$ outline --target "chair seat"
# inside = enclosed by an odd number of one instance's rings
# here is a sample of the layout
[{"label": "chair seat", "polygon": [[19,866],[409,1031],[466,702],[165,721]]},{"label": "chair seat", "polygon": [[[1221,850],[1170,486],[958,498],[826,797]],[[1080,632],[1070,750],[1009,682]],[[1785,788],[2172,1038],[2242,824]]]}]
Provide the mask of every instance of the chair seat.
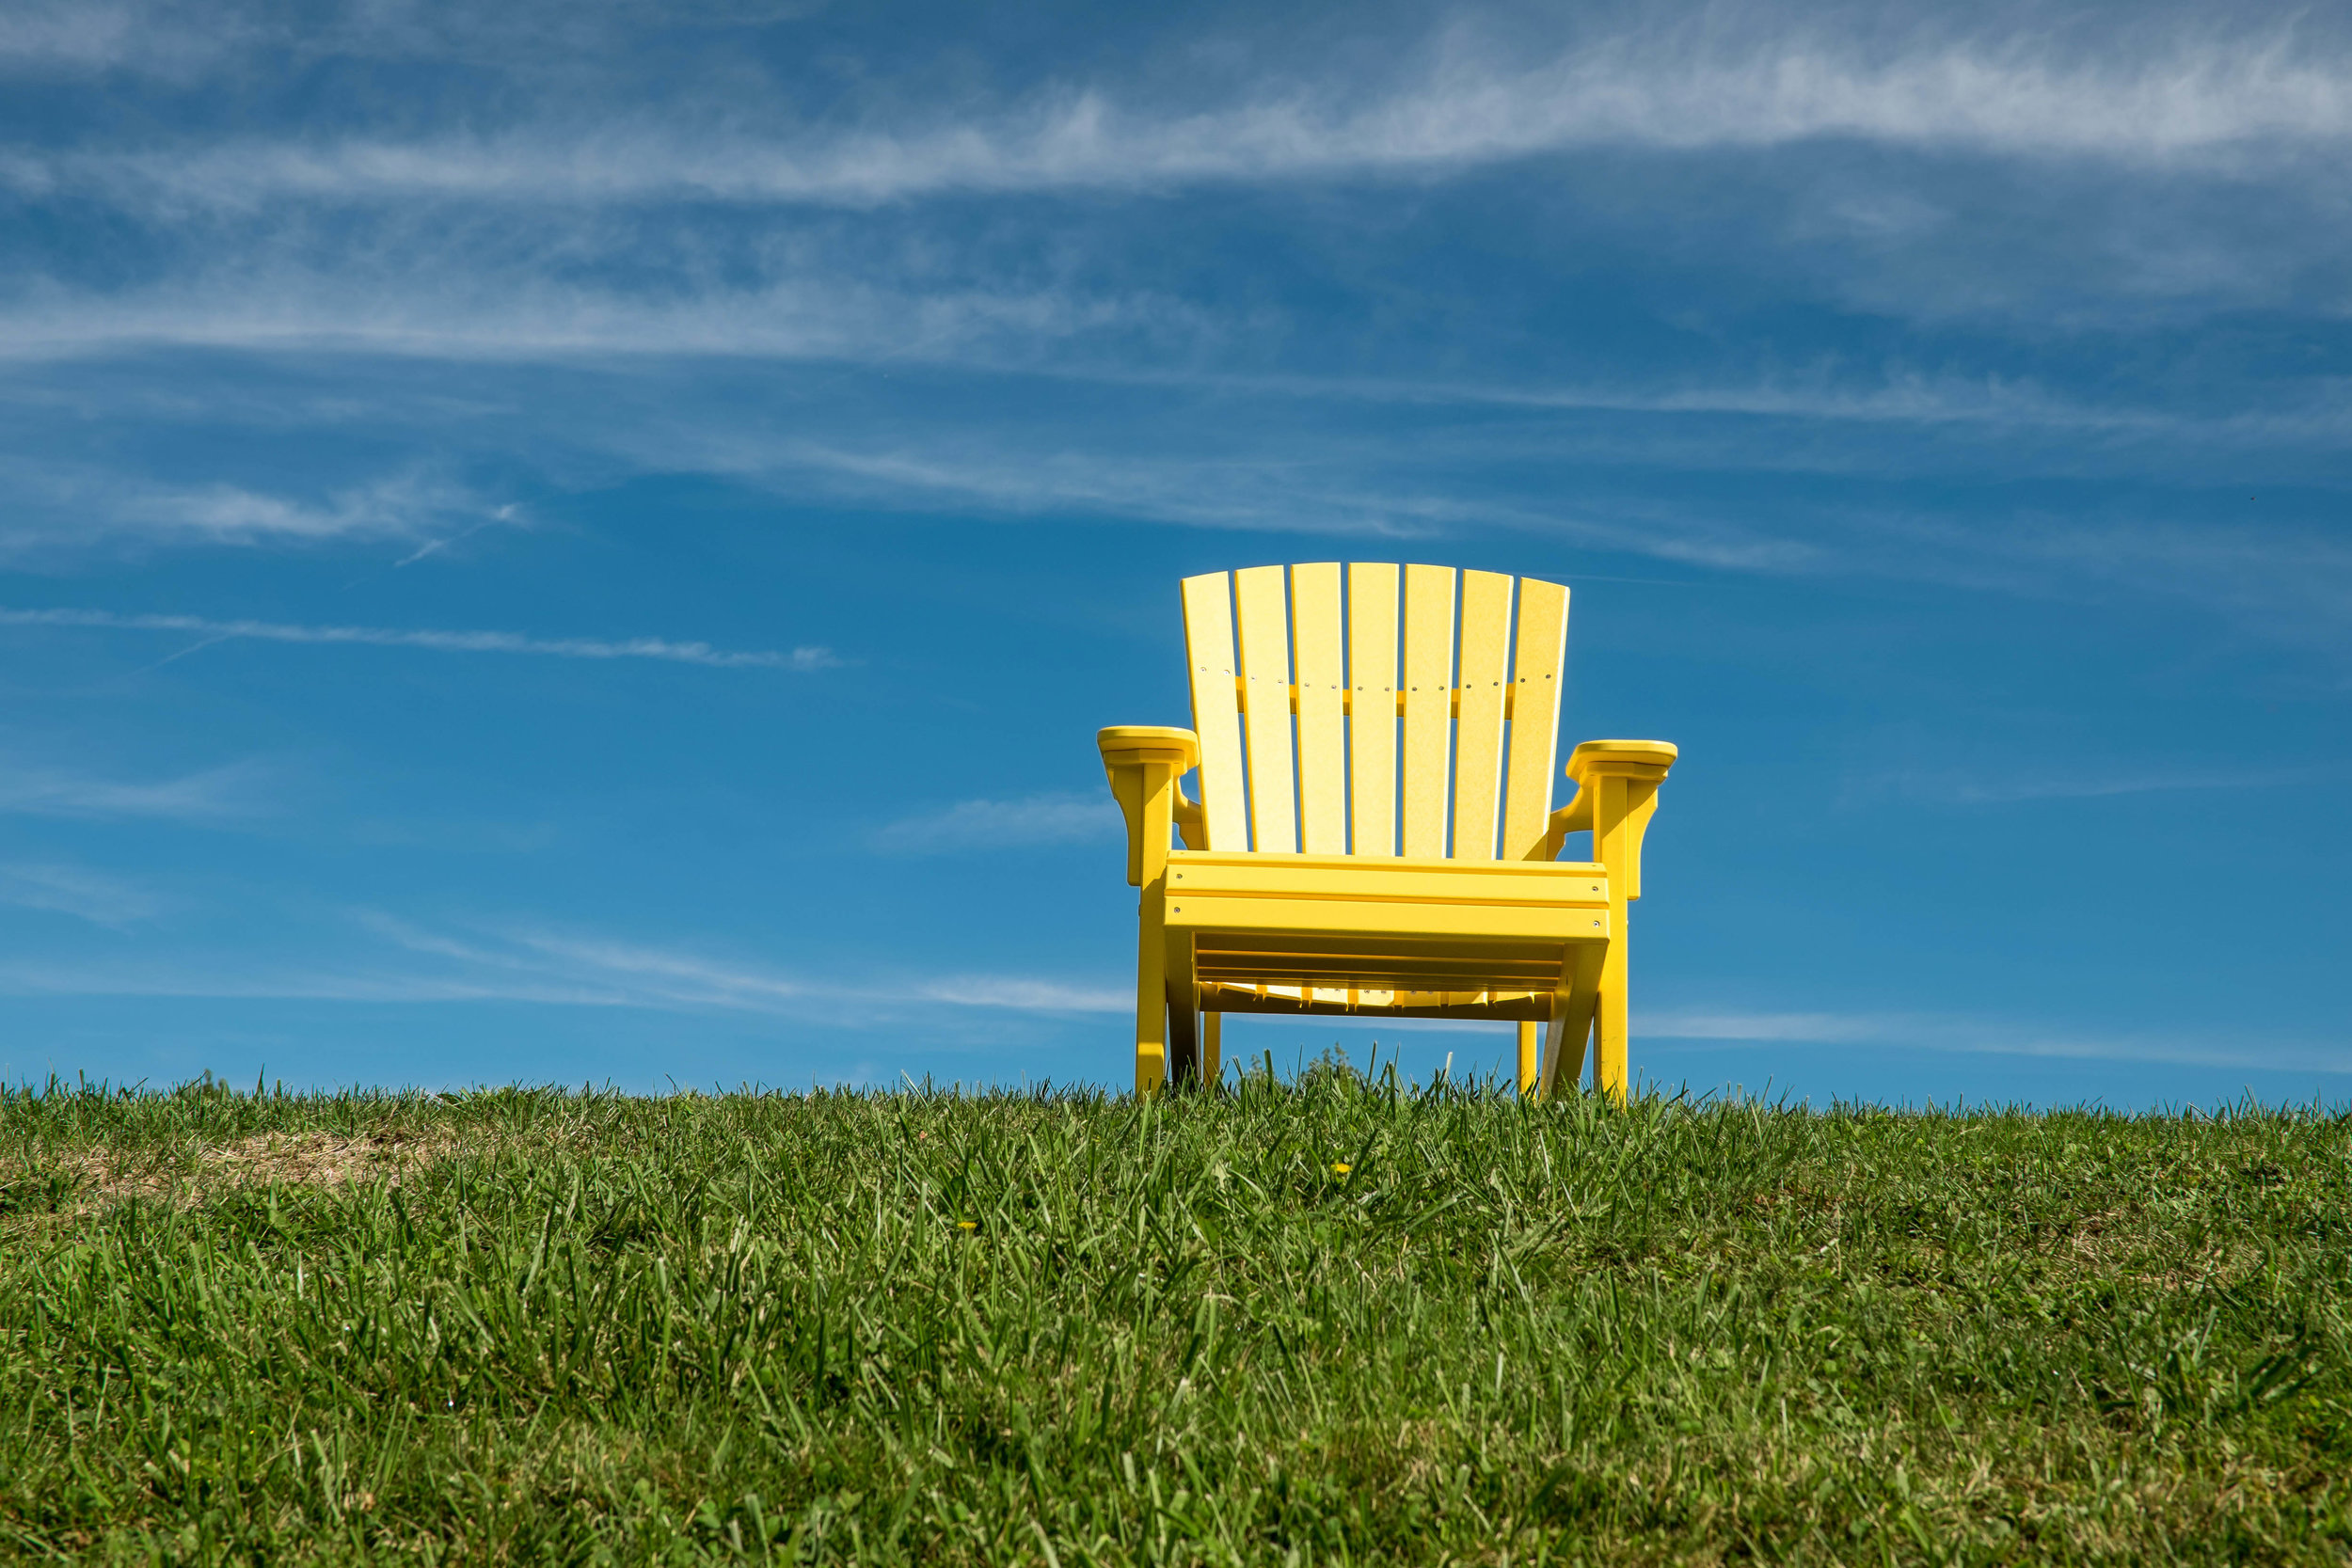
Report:
[{"label": "chair seat", "polygon": [[1216,1011],[1338,1013],[1544,1021],[1570,978],[1577,945],[1608,942],[1613,919],[1607,873],[1599,863],[1431,860],[1247,852],[1175,851],[1168,859],[1166,921],[1169,976],[1203,986],[1202,1006]]}]

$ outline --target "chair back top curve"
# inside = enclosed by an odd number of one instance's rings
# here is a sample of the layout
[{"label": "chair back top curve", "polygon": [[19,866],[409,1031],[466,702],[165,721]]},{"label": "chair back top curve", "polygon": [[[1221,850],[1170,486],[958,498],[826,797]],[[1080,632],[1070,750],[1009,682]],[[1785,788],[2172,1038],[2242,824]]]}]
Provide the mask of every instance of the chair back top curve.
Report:
[{"label": "chair back top curve", "polygon": [[1463,860],[1523,860],[1539,851],[1550,812],[1569,594],[1565,586],[1500,574],[1414,564],[1322,562],[1205,574],[1183,580],[1183,601],[1203,815],[1209,849]]}]

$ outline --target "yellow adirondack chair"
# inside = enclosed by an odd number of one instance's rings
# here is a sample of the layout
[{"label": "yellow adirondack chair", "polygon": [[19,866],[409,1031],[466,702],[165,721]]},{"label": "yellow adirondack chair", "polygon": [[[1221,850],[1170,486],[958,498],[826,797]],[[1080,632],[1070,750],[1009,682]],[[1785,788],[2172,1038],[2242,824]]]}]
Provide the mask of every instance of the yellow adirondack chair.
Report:
[{"label": "yellow adirondack chair", "polygon": [[[1576,746],[1565,770],[1579,790],[1569,806],[1550,809],[1569,590],[1536,579],[1423,565],[1314,563],[1206,574],[1182,583],[1194,727],[1115,726],[1099,731],[1098,747],[1128,828],[1128,881],[1141,888],[1136,1069],[1139,1094],[1190,1079],[1218,1081],[1221,1014],[1248,1012],[1513,1021],[1519,1092],[1544,1094],[1579,1082],[1589,1037],[1599,1088],[1621,1102],[1627,1090],[1627,904],[1640,896],[1640,847],[1677,748],[1661,741],[1596,740]],[[1559,861],[1565,834],[1591,832],[1592,861]],[[1198,765],[1200,800],[1188,799],[1179,780]],[[1535,1026],[1547,1026],[1539,1069]]]}]

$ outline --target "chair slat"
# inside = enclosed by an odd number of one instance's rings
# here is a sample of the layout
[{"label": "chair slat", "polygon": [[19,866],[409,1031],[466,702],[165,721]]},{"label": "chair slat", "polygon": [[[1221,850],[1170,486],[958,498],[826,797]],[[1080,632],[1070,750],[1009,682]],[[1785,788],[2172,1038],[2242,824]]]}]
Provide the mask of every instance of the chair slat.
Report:
[{"label": "chair slat", "polygon": [[1184,578],[1182,587],[1195,730],[1200,746],[1200,775],[1209,848],[1242,851],[1248,848],[1230,576],[1221,572]]},{"label": "chair slat", "polygon": [[1447,831],[1455,573],[1452,568],[1408,564],[1404,571],[1403,652],[1405,697],[1403,752],[1403,854],[1409,858],[1444,858],[1447,852]]},{"label": "chair slat", "polygon": [[1345,701],[1341,617],[1341,567],[1335,562],[1290,567],[1294,664],[1295,679],[1299,817],[1303,850],[1316,855],[1346,853]]},{"label": "chair slat", "polygon": [[1253,849],[1262,852],[1295,853],[1298,849],[1287,609],[1283,569],[1279,565],[1242,569],[1233,574],[1249,791],[1248,810]]},{"label": "chair slat", "polygon": [[1391,563],[1351,563],[1347,568],[1348,678],[1352,698],[1349,742],[1352,853],[1391,857],[1396,854],[1397,729],[1394,696],[1398,681],[1399,568]]},{"label": "chair slat", "polygon": [[1556,776],[1556,749],[1564,678],[1564,657],[1570,595],[1568,588],[1533,578],[1519,579],[1507,783],[1502,829],[1502,859],[1523,860],[1536,852],[1545,836]]},{"label": "chair slat", "polygon": [[1487,861],[1494,858],[1502,776],[1504,703],[1513,579],[1508,575],[1466,570],[1462,575],[1452,847],[1453,859]]}]

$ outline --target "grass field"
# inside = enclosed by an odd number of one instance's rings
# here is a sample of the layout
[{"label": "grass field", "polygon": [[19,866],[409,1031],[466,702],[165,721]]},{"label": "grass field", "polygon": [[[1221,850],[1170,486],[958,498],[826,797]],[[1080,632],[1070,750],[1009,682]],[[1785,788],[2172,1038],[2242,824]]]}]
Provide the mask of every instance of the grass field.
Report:
[{"label": "grass field", "polygon": [[0,1554],[208,1560],[913,1560],[964,1563],[1497,1561],[2352,1561],[2352,1116],[2316,1111],[2132,1118],[2096,1114],[1901,1114],[1644,1102],[1624,1113],[1359,1078],[1331,1069],[1151,1107],[1089,1096],[474,1094],[297,1097],[195,1085],[158,1095],[57,1086],[0,1100]]}]

